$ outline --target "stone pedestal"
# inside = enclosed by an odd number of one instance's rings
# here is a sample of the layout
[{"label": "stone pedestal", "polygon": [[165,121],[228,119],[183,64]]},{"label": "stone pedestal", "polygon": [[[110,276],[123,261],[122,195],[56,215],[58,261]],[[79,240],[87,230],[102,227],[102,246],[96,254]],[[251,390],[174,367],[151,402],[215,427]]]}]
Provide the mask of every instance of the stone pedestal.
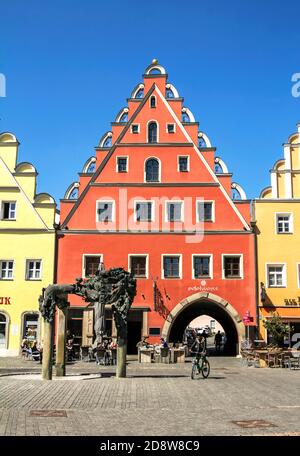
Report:
[{"label": "stone pedestal", "polygon": [[46,321],[44,321],[44,330],[43,349],[42,372],[42,379],[45,380],[52,380],[52,373],[53,351],[53,322],[50,323]]},{"label": "stone pedestal", "polygon": [[67,309],[58,309],[58,320],[57,331],[56,354],[56,376],[58,377],[65,376],[66,354],[66,331],[67,313]]}]

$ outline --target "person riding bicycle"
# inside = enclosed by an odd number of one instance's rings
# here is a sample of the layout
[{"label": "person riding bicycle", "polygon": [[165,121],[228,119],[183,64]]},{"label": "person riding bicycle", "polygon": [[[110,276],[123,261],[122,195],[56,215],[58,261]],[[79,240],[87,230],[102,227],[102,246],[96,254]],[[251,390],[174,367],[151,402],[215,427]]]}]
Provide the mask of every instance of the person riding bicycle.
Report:
[{"label": "person riding bicycle", "polygon": [[195,339],[194,342],[191,347],[191,353],[195,354],[196,358],[198,358],[198,360],[205,351],[205,338],[203,335],[199,334],[198,334]]}]

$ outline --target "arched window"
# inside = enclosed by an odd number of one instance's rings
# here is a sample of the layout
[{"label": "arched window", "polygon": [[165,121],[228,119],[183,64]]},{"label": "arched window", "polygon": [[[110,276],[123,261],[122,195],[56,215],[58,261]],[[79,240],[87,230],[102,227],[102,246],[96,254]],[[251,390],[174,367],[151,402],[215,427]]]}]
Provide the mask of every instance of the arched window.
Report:
[{"label": "arched window", "polygon": [[232,200],[241,200],[241,196],[239,192],[236,188],[232,188]]},{"label": "arched window", "polygon": [[155,67],[151,69],[148,74],[160,74],[162,73],[159,67]]},{"label": "arched window", "polygon": [[1,313],[0,314],[0,349],[3,348],[7,348],[7,319],[5,314]]},{"label": "arched window", "polygon": [[223,170],[220,164],[219,163],[215,163],[215,169],[214,167],[215,173],[219,174],[223,173]]},{"label": "arched window", "polygon": [[96,169],[96,162],[94,161],[93,163],[92,161],[88,167],[86,172],[89,173],[94,173]]},{"label": "arched window", "polygon": [[166,98],[174,98],[174,94],[171,88],[166,88]]},{"label": "arched window", "polygon": [[128,120],[128,112],[124,112],[120,118],[119,122],[127,122]]},{"label": "arched window", "polygon": [[140,99],[144,97],[144,88],[140,88],[135,95],[136,100],[137,99]]},{"label": "arched window", "polygon": [[78,187],[74,187],[74,188],[71,192],[69,198],[69,199],[73,200],[71,199],[78,199],[79,190]]},{"label": "arched window", "polygon": [[146,160],[145,168],[146,182],[159,182],[159,162],[157,159],[153,158]]},{"label": "arched window", "polygon": [[205,140],[202,136],[198,136],[198,147],[202,148],[207,147]]},{"label": "arched window", "polygon": [[182,122],[190,122],[190,120],[189,116],[186,112],[182,112]]},{"label": "arched window", "polygon": [[112,145],[112,137],[110,136],[108,136],[105,140],[102,147],[111,147]]},{"label": "arched window", "polygon": [[155,96],[151,96],[150,99],[150,106],[151,108],[155,108],[156,106],[156,98]]},{"label": "arched window", "polygon": [[151,143],[157,143],[157,123],[155,122],[150,122],[148,125],[148,142]]}]

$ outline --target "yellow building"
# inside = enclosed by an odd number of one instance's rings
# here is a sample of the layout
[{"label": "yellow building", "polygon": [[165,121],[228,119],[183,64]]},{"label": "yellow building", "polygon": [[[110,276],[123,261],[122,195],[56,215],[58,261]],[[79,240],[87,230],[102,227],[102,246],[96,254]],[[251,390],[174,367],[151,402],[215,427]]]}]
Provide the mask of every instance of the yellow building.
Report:
[{"label": "yellow building", "polygon": [[277,312],[290,326],[290,340],[285,342],[291,345],[297,341],[297,337],[292,335],[300,332],[300,124],[297,124],[298,131],[289,137],[287,143],[283,144],[284,157],[276,162],[270,172],[271,176],[271,186],[263,189],[259,198],[254,201],[254,217],[256,221],[257,236],[258,280],[260,298],[259,302],[260,318],[260,336],[267,341],[268,337],[263,325],[263,319],[270,317],[273,312]]},{"label": "yellow building", "polygon": [[36,194],[36,181],[37,173],[34,167],[29,163],[25,162],[17,164],[17,157],[19,144],[15,136],[10,133],[1,133],[0,138],[0,356],[19,355],[21,341],[26,335],[30,338],[40,340],[40,317],[38,309],[38,299],[42,288],[53,282],[54,276],[55,233],[54,226],[56,210],[55,200],[49,195],[45,193]]}]

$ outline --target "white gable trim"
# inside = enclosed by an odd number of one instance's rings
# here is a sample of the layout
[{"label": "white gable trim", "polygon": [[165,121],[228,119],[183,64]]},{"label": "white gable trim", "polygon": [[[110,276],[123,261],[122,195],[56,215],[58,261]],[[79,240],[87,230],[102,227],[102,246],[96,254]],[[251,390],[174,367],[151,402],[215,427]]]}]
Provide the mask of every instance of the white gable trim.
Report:
[{"label": "white gable trim", "polygon": [[20,189],[20,192],[23,196],[27,205],[29,206],[31,210],[40,221],[44,227],[48,230],[50,230],[49,229],[42,218],[41,217],[35,209],[30,201],[28,197],[13,175],[12,175],[7,166],[5,162],[0,158],[1,163],[2,162],[5,172],[9,175],[11,180],[13,181],[14,185]]},{"label": "white gable trim", "polygon": [[251,229],[243,217],[234,204],[223,186],[212,170],[203,156],[195,145],[185,129],[182,125],[175,113],[168,103],[159,89],[155,84],[155,90],[158,94],[177,124],[189,143],[192,143],[197,154],[209,172],[215,182],[219,183],[222,192],[236,214],[248,232],[252,230]]}]

